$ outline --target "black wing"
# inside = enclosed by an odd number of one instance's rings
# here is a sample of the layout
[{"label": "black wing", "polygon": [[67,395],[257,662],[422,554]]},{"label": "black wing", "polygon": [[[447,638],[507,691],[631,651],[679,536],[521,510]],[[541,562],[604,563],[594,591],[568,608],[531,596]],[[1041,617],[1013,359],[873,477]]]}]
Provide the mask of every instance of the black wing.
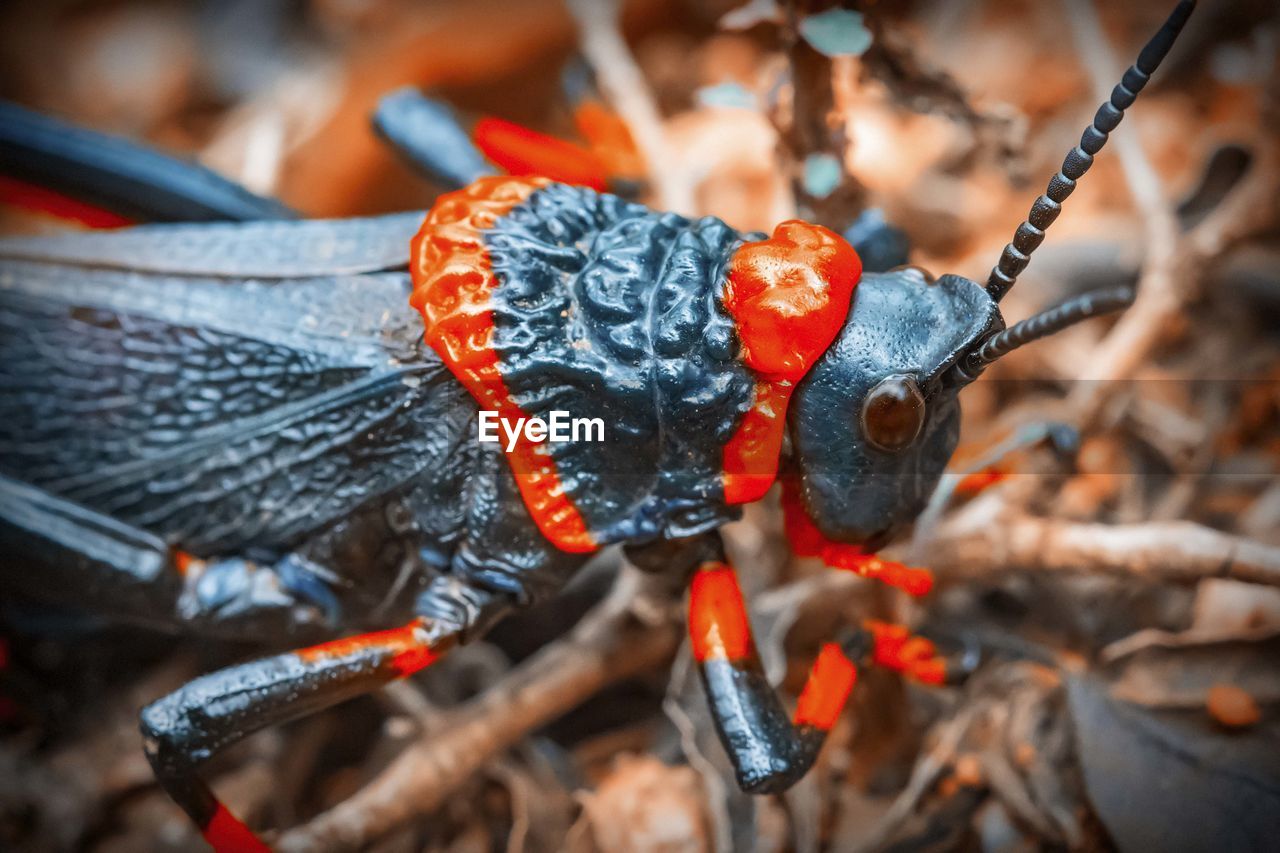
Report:
[{"label": "black wing", "polygon": [[446,467],[470,420],[467,402],[435,356],[421,344],[420,326],[407,303],[410,284],[404,273],[271,280],[171,276],[5,259],[0,262],[0,471],[162,536],[199,553],[282,546],[345,515],[374,497],[396,490],[423,470]]},{"label": "black wing", "polygon": [[407,265],[410,241],[425,217],[421,211],[372,217],[331,220],[277,221],[142,226],[116,231],[101,231],[42,237],[0,237],[0,258],[28,259],[88,266],[192,276],[289,278],[358,273],[401,268]]}]

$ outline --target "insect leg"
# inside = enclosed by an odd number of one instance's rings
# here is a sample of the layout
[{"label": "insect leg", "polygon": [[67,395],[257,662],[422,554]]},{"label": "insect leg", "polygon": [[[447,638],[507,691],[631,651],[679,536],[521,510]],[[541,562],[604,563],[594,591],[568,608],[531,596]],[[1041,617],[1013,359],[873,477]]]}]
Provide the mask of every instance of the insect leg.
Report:
[{"label": "insect leg", "polygon": [[829,642],[820,649],[794,713],[790,718],[763,673],[751,634],[746,609],[733,568],[721,561],[707,561],[695,572],[691,585],[688,623],[694,655],[697,660],[719,736],[734,766],[740,788],[753,794],[783,791],[802,777],[813,763],[831,727],[836,723],[857,679],[857,668],[841,645]]},{"label": "insect leg", "polygon": [[849,571],[860,576],[875,579],[918,597],[927,594],[933,587],[933,576],[929,570],[883,559],[857,545],[831,541],[826,538],[810,518],[803,506],[798,479],[793,472],[782,477],[782,504],[785,532],[793,554],[799,557],[818,557],[830,568]]},{"label": "insect leg", "polygon": [[867,659],[872,663],[895,671],[923,684],[940,685],[958,683],[968,676],[977,665],[976,653],[954,658],[939,655],[934,643],[927,638],[910,634],[907,628],[895,623],[868,620],[844,641],[845,647],[863,650]]},{"label": "insect leg", "polygon": [[232,557],[202,560],[173,549],[153,534],[20,481],[0,476],[0,555],[0,578],[5,586],[37,599],[55,599],[61,604],[91,603],[97,613],[169,630],[178,625],[194,625],[222,635],[248,637],[320,628],[335,606],[319,579],[324,571],[291,554],[272,565]]},{"label": "insect leg", "polygon": [[129,141],[71,125],[0,101],[0,201],[82,220],[91,225],[118,225],[136,222],[247,220],[294,218],[295,214],[279,202],[253,194],[241,186],[197,164],[177,159]]},{"label": "insect leg", "polygon": [[973,669],[972,661],[953,661],[939,656],[932,642],[894,624],[870,621],[821,647],[790,718],[763,672],[751,633],[746,608],[733,568],[721,560],[708,560],[697,569],[691,581],[688,623],[692,645],[720,738],[731,759],[740,787],[751,794],[783,791],[809,771],[828,733],[838,720],[856,682],[859,665],[872,664],[887,667],[923,684],[957,683]]},{"label": "insect leg", "polygon": [[508,607],[505,598],[473,588],[462,588],[455,579],[440,576],[424,597],[432,614],[450,613],[464,617],[458,623],[443,615],[421,616],[400,628],[354,636],[226,668],[197,678],[142,710],[141,726],[146,754],[162,787],[193,819],[216,851],[266,850],[250,830],[221,804],[196,771],[201,763],[255,731],[314,713],[343,701],[370,692],[429,666],[473,629],[493,619]]},{"label": "insect leg", "polygon": [[444,102],[428,98],[412,87],[405,87],[386,94],[380,100],[372,119],[375,130],[408,164],[431,180],[451,190],[461,188],[486,175],[494,174],[495,170],[485,159],[460,124],[456,112]]}]

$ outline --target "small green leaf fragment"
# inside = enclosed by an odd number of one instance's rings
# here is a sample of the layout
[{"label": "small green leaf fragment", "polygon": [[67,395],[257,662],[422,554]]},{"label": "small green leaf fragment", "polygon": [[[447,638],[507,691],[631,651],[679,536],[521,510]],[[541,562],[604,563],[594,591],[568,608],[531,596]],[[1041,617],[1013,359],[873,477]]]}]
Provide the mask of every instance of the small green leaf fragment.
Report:
[{"label": "small green leaf fragment", "polygon": [[803,184],[806,192],[812,197],[821,199],[830,195],[840,184],[842,173],[840,161],[833,155],[826,153],[816,153],[808,156],[804,162]]},{"label": "small green leaf fragment", "polygon": [[864,17],[860,12],[835,8],[804,18],[799,25],[800,34],[809,45],[819,52],[829,57],[844,56],[859,56],[872,45],[872,34],[865,24]]}]

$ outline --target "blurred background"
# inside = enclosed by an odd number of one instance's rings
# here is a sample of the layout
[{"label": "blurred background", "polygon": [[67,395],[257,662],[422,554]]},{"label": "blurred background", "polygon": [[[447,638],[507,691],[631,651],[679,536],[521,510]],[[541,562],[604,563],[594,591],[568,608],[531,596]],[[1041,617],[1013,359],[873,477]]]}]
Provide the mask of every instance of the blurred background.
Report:
[{"label": "blurred background", "polygon": [[[888,553],[937,572],[937,590],[924,602],[787,554],[773,494],[729,530],[769,673],[793,696],[816,649],[841,623],[873,616],[900,620],[982,663],[965,686],[929,690],[871,671],[812,774],[784,797],[744,797],[734,787],[678,631],[679,607],[660,609],[643,628],[595,627],[627,643],[597,672],[565,631],[605,596],[622,560],[607,553],[560,599],[512,619],[408,685],[251,738],[214,762],[210,775],[233,809],[290,849],[605,851],[960,849],[1263,849],[1280,837],[1280,74],[1280,8],[1271,0],[1203,2],[1174,50],[1073,196],[1002,310],[1011,321],[1089,288],[1136,284],[1140,298],[1124,318],[1092,321],[1000,361],[964,397],[965,427],[953,471],[912,536]],[[575,156],[650,205],[758,231],[797,215],[855,235],[872,230],[915,265],[982,280],[1047,180],[1172,2],[969,0],[877,2],[658,0],[264,0],[159,2],[8,2],[0,11],[0,98],[190,158],[314,218],[426,209],[443,189],[407,166],[369,127],[380,96],[407,85],[454,106],[466,128],[493,117],[573,142]],[[180,641],[71,616],[5,607],[0,649],[0,849],[187,850],[201,843],[184,816],[155,788],[138,742],[137,709],[197,673],[265,650]],[[33,234],[66,224],[0,208],[0,231]],[[518,687],[536,691],[536,714],[505,701]],[[534,672],[520,664],[552,643]]]}]

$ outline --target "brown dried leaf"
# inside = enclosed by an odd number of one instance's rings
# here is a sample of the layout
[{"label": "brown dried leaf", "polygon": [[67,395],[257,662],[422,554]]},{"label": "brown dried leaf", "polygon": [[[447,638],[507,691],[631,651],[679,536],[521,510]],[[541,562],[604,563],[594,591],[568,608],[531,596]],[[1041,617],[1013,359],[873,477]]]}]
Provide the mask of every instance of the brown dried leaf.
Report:
[{"label": "brown dried leaf", "polygon": [[688,767],[671,767],[649,756],[624,756],[617,760],[613,773],[593,791],[579,794],[596,848],[603,853],[692,853],[711,849],[703,791],[697,773]]}]

